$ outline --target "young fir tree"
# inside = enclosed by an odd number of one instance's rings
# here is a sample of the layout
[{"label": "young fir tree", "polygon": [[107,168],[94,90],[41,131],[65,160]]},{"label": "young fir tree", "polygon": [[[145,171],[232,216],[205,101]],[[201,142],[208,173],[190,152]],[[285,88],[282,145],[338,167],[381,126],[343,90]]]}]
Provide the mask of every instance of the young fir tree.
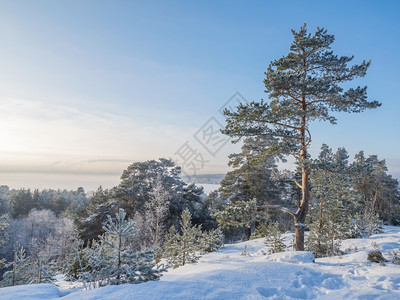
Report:
[{"label": "young fir tree", "polygon": [[197,261],[199,257],[198,253],[202,250],[201,239],[201,226],[192,225],[191,220],[191,215],[188,209],[185,209],[181,215],[180,228],[181,234],[175,232],[174,228],[172,226],[166,236],[164,255],[166,257],[168,264],[175,268],[184,265],[188,263],[192,263]]},{"label": "young fir tree", "polygon": [[134,228],[135,222],[131,220],[125,220],[126,213],[123,209],[119,209],[119,211],[115,216],[115,221],[108,215],[107,225],[103,226],[105,234],[100,237],[100,241],[92,246],[86,258],[88,262],[89,270],[85,273],[86,279],[97,281],[98,285],[110,284],[139,283],[151,280],[158,280],[161,275],[162,269],[155,268],[154,261],[154,250],[134,251],[128,246],[127,241],[129,238],[136,234],[137,230]]},{"label": "young fir tree", "polygon": [[304,250],[304,233],[306,218],[310,202],[310,195],[309,178],[311,169],[308,150],[311,140],[310,126],[311,121],[328,121],[332,124],[336,124],[336,119],[330,112],[361,112],[366,109],[379,107],[380,103],[376,101],[367,102],[366,87],[349,88],[345,90],[342,84],[359,77],[365,76],[370,63],[364,61],[358,65],[349,66],[354,57],[340,56],[334,55],[330,48],[334,40],[334,36],[327,33],[326,29],[320,28],[313,34],[308,34],[305,23],[298,32],[292,30],[294,40],[290,47],[290,53],[270,63],[264,81],[270,102],[261,101],[238,105],[237,111],[224,110],[228,120],[223,133],[235,138],[234,142],[238,142],[242,137],[257,136],[271,137],[273,144],[266,149],[270,154],[293,155],[296,159],[301,171],[301,182],[295,182],[301,190],[302,198],[296,211],[291,210],[276,206],[270,206],[290,214],[294,220],[296,236],[296,250]]},{"label": "young fir tree", "polygon": [[268,254],[276,253],[285,251],[286,247],[284,243],[284,238],[282,237],[282,233],[279,228],[279,224],[278,222],[274,222],[267,227],[267,234],[265,244],[266,246],[270,247]]},{"label": "young fir tree", "polygon": [[167,264],[171,266],[177,267],[179,266],[175,263],[178,261],[178,257],[180,252],[180,248],[179,239],[174,226],[171,226],[170,228],[165,235],[165,239],[164,248],[163,254],[167,261]]}]

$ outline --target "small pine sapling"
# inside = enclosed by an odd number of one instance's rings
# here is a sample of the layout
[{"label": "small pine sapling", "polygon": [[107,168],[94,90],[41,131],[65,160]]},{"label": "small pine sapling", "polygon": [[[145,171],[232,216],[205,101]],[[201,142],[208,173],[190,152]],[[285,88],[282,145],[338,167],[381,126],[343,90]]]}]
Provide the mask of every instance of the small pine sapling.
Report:
[{"label": "small pine sapling", "polygon": [[285,251],[286,247],[284,243],[284,238],[282,237],[282,233],[279,229],[279,225],[277,221],[274,223],[269,225],[268,228],[268,235],[266,238],[265,245],[269,247],[270,247],[268,254],[276,253]]}]

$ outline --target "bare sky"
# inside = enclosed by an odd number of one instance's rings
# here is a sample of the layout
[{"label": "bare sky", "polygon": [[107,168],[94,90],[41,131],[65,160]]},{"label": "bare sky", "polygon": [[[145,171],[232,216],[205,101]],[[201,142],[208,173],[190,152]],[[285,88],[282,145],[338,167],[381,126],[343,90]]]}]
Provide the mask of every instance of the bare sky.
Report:
[{"label": "bare sky", "polygon": [[[248,100],[266,98],[262,81],[269,62],[287,53],[292,39],[290,28],[297,29],[306,21],[311,32],[319,25],[335,35],[334,51],[340,55],[355,55],[355,63],[371,58],[372,65],[366,77],[354,84],[367,85],[370,100],[376,99],[384,103],[381,108],[361,114],[338,114],[338,125],[318,123],[312,126],[313,141],[312,152],[315,156],[323,141],[333,148],[345,147],[352,158],[359,149],[386,159],[390,171],[395,177],[400,178],[400,123],[399,119],[400,103],[398,98],[400,38],[398,13],[400,6],[397,1],[220,1],[216,2],[164,1],[41,1],[0,1],[0,169],[0,183],[19,188],[76,188],[81,186],[89,190],[116,185],[123,170],[132,162],[161,158],[186,159],[190,149],[192,166],[198,168],[197,173],[223,173],[227,171],[227,155],[239,149],[219,136],[204,135],[216,130],[223,120],[219,110],[237,91]],[[237,100],[237,93],[230,104]]]}]

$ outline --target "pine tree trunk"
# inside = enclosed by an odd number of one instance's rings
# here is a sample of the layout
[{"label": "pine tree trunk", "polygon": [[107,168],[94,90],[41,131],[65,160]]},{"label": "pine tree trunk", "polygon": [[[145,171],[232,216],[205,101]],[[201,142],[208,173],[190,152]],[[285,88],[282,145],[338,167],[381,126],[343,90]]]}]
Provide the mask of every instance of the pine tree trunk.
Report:
[{"label": "pine tree trunk", "polygon": [[[300,130],[300,139],[301,149],[300,156],[302,171],[302,182],[301,187],[302,193],[302,197],[295,221],[296,243],[296,251],[304,251],[304,240],[305,222],[308,210],[309,203],[310,199],[309,184],[309,168],[305,165],[307,158],[307,149],[306,132],[306,119],[303,115]],[[305,112],[306,109],[305,102],[305,98],[303,95],[302,99],[303,101],[302,108]]]},{"label": "pine tree trunk", "polygon": [[121,238],[122,240],[121,232],[122,231],[120,231],[118,239],[118,263],[117,267],[118,271],[117,278],[119,281],[120,277],[121,260],[122,243]]},{"label": "pine tree trunk", "polygon": [[296,241],[295,246],[295,250],[298,251],[304,251],[304,225],[297,223],[295,226]]}]

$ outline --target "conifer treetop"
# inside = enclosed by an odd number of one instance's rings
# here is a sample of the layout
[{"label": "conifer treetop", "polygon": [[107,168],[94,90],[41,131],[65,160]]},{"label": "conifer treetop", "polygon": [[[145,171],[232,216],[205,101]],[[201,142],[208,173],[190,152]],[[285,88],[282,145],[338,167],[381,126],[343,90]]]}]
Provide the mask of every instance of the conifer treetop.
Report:
[{"label": "conifer treetop", "polygon": [[294,40],[290,47],[290,52],[285,56],[273,61],[269,65],[264,83],[270,102],[262,101],[239,105],[236,112],[224,110],[227,117],[227,125],[223,133],[235,137],[239,140],[243,137],[254,136],[271,136],[285,139],[287,143],[300,138],[301,130],[304,121],[302,117],[306,118],[305,130],[307,131],[309,122],[314,120],[325,121],[336,124],[336,118],[330,112],[361,112],[369,108],[375,108],[381,105],[378,101],[367,101],[367,86],[344,89],[343,84],[356,78],[365,76],[371,62],[363,60],[360,64],[350,65],[355,56],[336,56],[331,49],[331,45],[334,41],[334,36],[327,33],[326,29],[318,27],[314,34],[309,34],[305,23],[298,32],[292,30]]}]

